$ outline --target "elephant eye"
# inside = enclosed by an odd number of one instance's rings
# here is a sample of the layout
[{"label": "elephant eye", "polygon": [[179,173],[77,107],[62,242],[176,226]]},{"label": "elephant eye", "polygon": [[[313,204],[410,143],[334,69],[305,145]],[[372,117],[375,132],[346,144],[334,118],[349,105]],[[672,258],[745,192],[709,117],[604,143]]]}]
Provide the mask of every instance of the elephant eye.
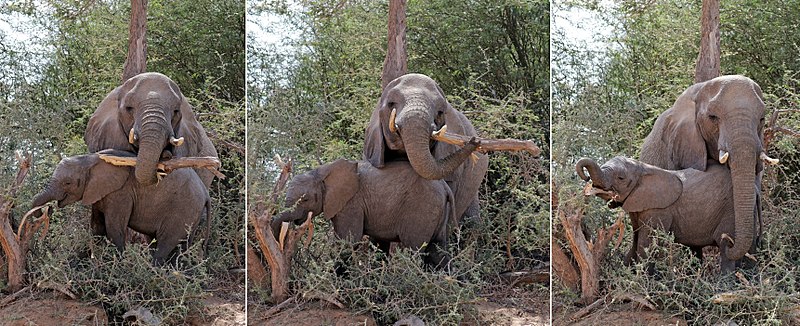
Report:
[{"label": "elephant eye", "polygon": [[713,114],[711,114],[710,116],[709,114],[709,119],[713,122],[717,122],[719,120],[718,116],[717,116]]},{"label": "elephant eye", "polygon": [[133,111],[133,107],[129,106],[126,106],[125,108],[126,112],[131,113]]}]

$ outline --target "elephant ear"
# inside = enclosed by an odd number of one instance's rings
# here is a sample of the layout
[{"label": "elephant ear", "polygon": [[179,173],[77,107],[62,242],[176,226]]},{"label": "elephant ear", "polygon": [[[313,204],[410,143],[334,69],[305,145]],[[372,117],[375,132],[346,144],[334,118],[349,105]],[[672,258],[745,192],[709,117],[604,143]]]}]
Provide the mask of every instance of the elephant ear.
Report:
[{"label": "elephant ear", "polygon": [[639,212],[651,209],[658,209],[665,208],[671,205],[681,196],[683,188],[682,182],[678,176],[668,171],[648,165],[646,165],[637,185],[624,201],[622,208],[627,212]]},{"label": "elephant ear", "polygon": [[97,154],[92,154],[87,156],[87,166],[88,170],[87,177],[85,181],[84,191],[81,202],[86,205],[90,205],[95,203],[111,193],[120,189],[124,186],[130,175],[130,167],[115,166],[100,160]]},{"label": "elephant ear", "polygon": [[110,148],[130,151],[134,151],[127,138],[128,131],[124,130],[122,124],[119,120],[118,113],[120,103],[119,100],[119,95],[123,90],[124,85],[116,88],[108,94],[104,100],[99,105],[89,120],[84,136],[85,143],[87,144],[89,152],[96,152],[101,150]]},{"label": "elephant ear", "polygon": [[352,198],[359,189],[358,166],[357,162],[339,159],[320,168],[319,170],[325,186],[323,205],[323,211],[326,218],[331,219],[337,215]]},{"label": "elephant ear", "polygon": [[[388,121],[389,118],[385,111],[380,109],[380,104],[373,111],[365,132],[365,144],[363,152],[364,160],[369,161],[371,165],[377,168],[383,168],[385,161],[385,141],[382,126],[382,121]],[[380,102],[384,102],[382,98]]]},{"label": "elephant ear", "polygon": [[701,171],[705,171],[708,154],[707,151],[705,141],[697,124],[696,115],[698,106],[697,101],[702,100],[702,96],[699,96],[703,84],[695,84],[686,90],[676,101],[672,108],[665,113],[665,118],[668,124],[669,124],[662,136],[662,140],[667,146],[668,151],[672,156],[672,162],[675,162],[675,166],[662,168],[675,169],[693,168]]}]

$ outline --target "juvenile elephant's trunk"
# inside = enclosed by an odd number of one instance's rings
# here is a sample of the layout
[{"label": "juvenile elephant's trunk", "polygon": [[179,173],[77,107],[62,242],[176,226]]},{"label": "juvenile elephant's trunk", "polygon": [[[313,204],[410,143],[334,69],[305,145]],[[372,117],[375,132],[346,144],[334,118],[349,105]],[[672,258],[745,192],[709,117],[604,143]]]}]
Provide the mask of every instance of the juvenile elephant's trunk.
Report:
[{"label": "juvenile elephant's trunk", "polygon": [[[32,202],[31,207],[32,208],[44,205],[51,201],[57,200],[61,200],[65,197],[62,191],[57,190],[57,186],[53,186],[53,181],[50,181],[43,190],[34,197]],[[35,212],[34,216],[38,217],[42,215],[41,210]]]},{"label": "juvenile elephant's trunk", "polygon": [[405,147],[409,162],[417,173],[424,178],[433,180],[442,179],[451,174],[468,158],[471,153],[470,151],[461,149],[445,158],[437,160],[432,154],[430,144],[430,139],[432,131],[431,123],[427,118],[427,108],[421,108],[407,107],[403,121],[400,130],[400,134]]},{"label": "juvenile elephant's trunk", "polygon": [[[603,177],[604,177],[600,168],[597,163],[593,160],[588,158],[581,158],[576,164],[576,171],[578,175],[582,180],[587,181],[591,180],[594,187],[597,187],[605,190]],[[584,172],[584,168],[588,170],[590,176],[586,176]]]},{"label": "juvenile elephant's trunk", "polygon": [[167,121],[162,108],[156,104],[145,104],[141,120],[141,129],[137,159],[137,164],[135,168],[135,177],[140,184],[147,185],[151,185],[157,182],[156,168],[162,152],[167,144],[168,138],[171,133],[171,127]]},{"label": "juvenile elephant's trunk", "polygon": [[753,240],[755,194],[756,190],[755,179],[756,158],[759,151],[757,147],[751,142],[745,142],[737,144],[733,144],[733,148],[737,148],[737,152],[731,153],[729,165],[731,170],[731,178],[733,189],[733,195],[735,222],[735,234],[733,247],[727,250],[727,257],[732,260],[737,260],[742,258],[750,248]]}]

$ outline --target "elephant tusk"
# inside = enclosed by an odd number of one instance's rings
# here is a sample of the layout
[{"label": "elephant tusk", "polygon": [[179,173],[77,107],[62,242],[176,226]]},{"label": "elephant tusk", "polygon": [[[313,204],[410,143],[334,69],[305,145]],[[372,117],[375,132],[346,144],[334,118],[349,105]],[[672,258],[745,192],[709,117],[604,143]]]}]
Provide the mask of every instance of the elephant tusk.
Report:
[{"label": "elephant tusk", "polygon": [[389,128],[390,132],[395,133],[397,132],[397,127],[395,123],[396,115],[396,109],[392,109],[389,119]]},{"label": "elephant tusk", "polygon": [[720,150],[719,155],[719,160],[720,164],[725,164],[727,161],[729,157],[729,153],[726,151]]},{"label": "elephant tusk", "polygon": [[779,159],[770,158],[765,152],[762,152],[760,155],[760,159],[761,159],[767,163],[772,165],[776,165],[779,164]]},{"label": "elephant tusk", "polygon": [[733,238],[731,238],[728,234],[724,233],[722,233],[721,236],[721,240],[728,240],[730,243],[730,247],[732,247],[734,246],[734,242]]},{"label": "elephant tusk", "polygon": [[[433,131],[431,136],[435,138],[438,137],[443,137],[445,134],[447,130],[447,125],[443,125],[438,131]],[[439,140],[438,138],[437,140]],[[463,144],[462,145],[463,147]]]},{"label": "elephant tusk", "polygon": [[170,142],[173,146],[178,147],[184,144],[184,137],[177,138],[177,139],[173,137],[170,137]]},{"label": "elephant tusk", "polygon": [[745,253],[745,255],[744,256],[752,260],[752,261],[757,262],[757,260],[754,256],[749,253]]},{"label": "elephant tusk", "polygon": [[128,136],[128,140],[130,144],[134,144],[136,140],[137,137],[136,136],[133,128],[131,128]]}]

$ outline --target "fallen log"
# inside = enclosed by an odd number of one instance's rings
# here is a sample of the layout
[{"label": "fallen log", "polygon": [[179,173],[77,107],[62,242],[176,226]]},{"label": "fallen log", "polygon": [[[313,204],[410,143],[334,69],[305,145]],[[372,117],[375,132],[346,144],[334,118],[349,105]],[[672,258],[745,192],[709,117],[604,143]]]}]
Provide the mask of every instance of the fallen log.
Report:
[{"label": "fallen log", "polygon": [[[478,137],[475,138],[480,141],[481,145],[476,150],[483,153],[491,151],[526,151],[535,156],[539,156],[541,153],[541,149],[532,141],[528,140],[506,139],[485,139]],[[445,124],[440,130],[432,132],[431,137],[432,139],[453,145],[462,146],[469,142],[472,137],[449,132],[447,132],[447,127]]]},{"label": "fallen log", "polygon": [[[184,168],[202,168],[210,170],[214,175],[221,179],[225,179],[225,175],[218,171],[221,165],[219,159],[215,157],[180,157],[162,161],[157,164],[157,169],[162,172],[169,173],[177,169]],[[135,166],[137,161],[136,157],[124,157],[107,154],[98,154],[99,158],[108,163],[117,166]]]}]

